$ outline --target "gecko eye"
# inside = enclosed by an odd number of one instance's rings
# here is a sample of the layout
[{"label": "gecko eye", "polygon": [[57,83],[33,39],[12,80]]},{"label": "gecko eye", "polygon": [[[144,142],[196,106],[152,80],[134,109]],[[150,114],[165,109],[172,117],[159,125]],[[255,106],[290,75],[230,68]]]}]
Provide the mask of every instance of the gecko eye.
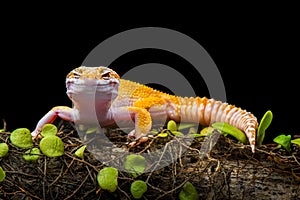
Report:
[{"label": "gecko eye", "polygon": [[74,74],[74,76],[72,76],[76,79],[79,79],[80,77],[80,75],[78,74]]},{"label": "gecko eye", "polygon": [[110,77],[110,72],[108,72],[103,74],[102,73],[102,78],[105,79],[111,78]]}]

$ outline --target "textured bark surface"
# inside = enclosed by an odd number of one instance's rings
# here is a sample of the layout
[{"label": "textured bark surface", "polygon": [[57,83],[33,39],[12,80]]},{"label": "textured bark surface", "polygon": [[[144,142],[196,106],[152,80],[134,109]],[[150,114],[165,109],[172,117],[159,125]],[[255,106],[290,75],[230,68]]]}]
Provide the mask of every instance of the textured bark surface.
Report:
[{"label": "textured bark surface", "polygon": [[[202,189],[203,187],[203,193],[200,192],[200,196],[205,199],[300,199],[300,190],[299,182],[291,173],[290,169],[281,170],[274,166],[275,163],[271,163],[268,161],[261,161],[257,163],[245,160],[244,161],[238,160],[222,161],[220,172],[215,172],[211,174],[204,175],[198,187]],[[210,180],[205,182],[204,180]]]},{"label": "textured bark surface", "polygon": [[[101,135],[93,133],[80,137],[71,125],[65,122],[63,126],[59,125],[63,134],[59,134],[65,145],[65,155],[51,159],[41,154],[39,161],[27,163],[22,157],[26,149],[21,149],[13,146],[9,140],[10,132],[1,133],[0,140],[7,143],[10,149],[8,155],[0,159],[0,165],[6,173],[6,179],[0,183],[0,199],[134,199],[129,190],[131,183],[135,180],[144,180],[149,188],[141,199],[179,199],[179,194],[187,180],[194,185],[198,193],[199,199],[300,199],[300,147],[293,144],[291,154],[273,144],[261,146],[253,155],[249,146],[237,143],[233,138],[224,137],[216,132],[211,136],[206,138],[175,137],[171,135],[165,138],[157,137],[150,138],[147,142],[130,149],[126,143],[130,141],[125,134],[117,130],[110,130]],[[146,172],[134,178],[130,172],[119,170],[118,189],[112,193],[100,189],[96,178],[99,170],[107,166],[122,166],[129,152],[147,157]],[[89,145],[84,155],[84,159],[77,158],[74,153],[83,143]],[[156,154],[150,154],[160,149],[161,154],[157,160]],[[37,140],[34,146],[38,146]]]},{"label": "textured bark surface", "polygon": [[255,154],[251,154],[249,147],[245,148],[244,147],[234,143],[229,139],[221,136],[217,143],[211,151],[209,158],[199,159],[192,167],[187,162],[186,166],[190,168],[186,171],[191,171],[193,174],[190,180],[198,190],[200,199],[300,199],[300,182],[299,147],[293,146],[293,153],[289,156],[283,149],[278,149],[276,145],[269,145],[263,146],[256,150]]}]

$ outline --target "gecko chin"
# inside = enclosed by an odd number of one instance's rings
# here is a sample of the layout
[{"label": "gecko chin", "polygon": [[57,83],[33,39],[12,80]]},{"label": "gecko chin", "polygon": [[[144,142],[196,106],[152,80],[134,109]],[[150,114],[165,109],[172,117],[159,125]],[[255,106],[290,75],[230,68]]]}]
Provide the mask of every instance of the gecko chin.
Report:
[{"label": "gecko chin", "polygon": [[69,98],[78,101],[82,100],[86,101],[86,99],[96,98],[98,100],[102,99],[105,100],[112,100],[116,98],[117,97],[119,85],[118,82],[109,82],[104,84],[102,81],[102,83],[92,84],[80,84],[72,82],[67,82],[67,94]]}]

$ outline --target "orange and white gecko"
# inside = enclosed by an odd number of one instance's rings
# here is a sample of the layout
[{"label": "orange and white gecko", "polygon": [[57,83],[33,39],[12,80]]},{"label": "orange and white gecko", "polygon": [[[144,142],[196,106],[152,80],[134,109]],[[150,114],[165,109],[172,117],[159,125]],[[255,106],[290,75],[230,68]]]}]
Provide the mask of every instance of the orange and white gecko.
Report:
[{"label": "orange and white gecko", "polygon": [[127,80],[121,79],[119,75],[114,71],[106,67],[89,67],[81,66],[73,70],[67,75],[66,82],[67,94],[74,104],[73,108],[65,106],[57,106],[51,109],[38,123],[35,130],[31,133],[34,138],[39,134],[43,126],[48,123],[51,123],[58,117],[69,121],[81,123],[88,123],[95,116],[91,116],[91,113],[96,113],[96,117],[101,127],[106,127],[114,125],[119,121],[127,121],[133,120],[136,128],[130,133],[138,139],[150,132],[153,120],[162,119],[173,120],[177,122],[194,122],[202,125],[207,126],[215,122],[224,122],[228,123],[244,132],[247,137],[253,153],[255,149],[256,130],[258,125],[256,117],[251,113],[229,104],[204,97],[191,97],[189,98],[170,95],[141,84]]}]

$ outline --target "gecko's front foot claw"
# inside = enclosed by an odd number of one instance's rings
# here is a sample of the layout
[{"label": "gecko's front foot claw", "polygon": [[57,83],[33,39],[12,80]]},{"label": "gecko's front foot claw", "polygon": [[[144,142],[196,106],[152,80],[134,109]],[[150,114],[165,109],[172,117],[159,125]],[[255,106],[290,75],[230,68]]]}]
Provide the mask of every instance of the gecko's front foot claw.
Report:
[{"label": "gecko's front foot claw", "polygon": [[135,141],[131,142],[127,145],[131,146],[129,147],[132,148],[136,146],[140,145],[140,144],[145,142],[148,141],[149,137],[145,136],[143,137],[142,137]]},{"label": "gecko's front foot claw", "polygon": [[135,138],[136,132],[137,131],[133,130],[126,136],[129,138]]},{"label": "gecko's front foot claw", "polygon": [[136,146],[140,145],[140,144],[145,142],[148,141],[149,137],[146,136],[138,137],[140,135],[146,135],[144,134],[136,134],[136,130],[132,130],[128,135],[128,138],[133,139],[135,139],[135,141],[131,142],[128,144],[131,148]]},{"label": "gecko's front foot claw", "polygon": [[32,140],[35,140],[37,138],[42,138],[41,134],[40,136],[40,131],[34,131],[30,134],[32,135]]}]

